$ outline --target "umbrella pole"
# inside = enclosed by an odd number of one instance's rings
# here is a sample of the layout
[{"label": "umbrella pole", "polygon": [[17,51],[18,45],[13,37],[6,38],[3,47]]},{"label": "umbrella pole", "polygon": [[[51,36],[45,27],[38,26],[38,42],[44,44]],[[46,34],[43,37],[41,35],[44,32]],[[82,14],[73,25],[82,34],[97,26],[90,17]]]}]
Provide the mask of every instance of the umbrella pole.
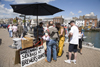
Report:
[{"label": "umbrella pole", "polygon": [[38,40],[38,15],[37,17],[37,42]]},{"label": "umbrella pole", "polygon": [[24,16],[24,26],[26,26],[26,16]]},{"label": "umbrella pole", "polygon": [[38,4],[37,6],[37,43],[38,41]]}]

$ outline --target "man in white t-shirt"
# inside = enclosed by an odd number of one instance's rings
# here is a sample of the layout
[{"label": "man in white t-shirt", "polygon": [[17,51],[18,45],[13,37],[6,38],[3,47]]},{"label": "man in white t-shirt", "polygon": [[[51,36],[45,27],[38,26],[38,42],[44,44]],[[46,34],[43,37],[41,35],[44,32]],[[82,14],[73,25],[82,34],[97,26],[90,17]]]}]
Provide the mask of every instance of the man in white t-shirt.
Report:
[{"label": "man in white t-shirt", "polygon": [[[76,64],[76,60],[77,52],[78,38],[79,31],[77,26],[76,26],[74,21],[70,21],[69,25],[70,24],[71,25],[71,29],[69,33],[69,51],[68,49],[69,53],[69,60],[65,60],[65,62],[69,63],[74,62],[74,64]],[[71,60],[71,57],[73,51],[74,53],[74,60]]]}]

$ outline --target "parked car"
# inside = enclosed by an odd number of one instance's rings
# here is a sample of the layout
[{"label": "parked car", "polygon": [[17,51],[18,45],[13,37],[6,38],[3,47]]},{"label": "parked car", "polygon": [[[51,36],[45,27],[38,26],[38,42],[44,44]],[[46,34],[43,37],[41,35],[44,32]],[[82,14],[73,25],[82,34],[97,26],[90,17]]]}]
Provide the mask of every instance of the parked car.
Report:
[{"label": "parked car", "polygon": [[3,28],[7,28],[8,26],[8,24],[3,24]]},{"label": "parked car", "polygon": [[3,24],[1,24],[1,27],[3,27]]}]

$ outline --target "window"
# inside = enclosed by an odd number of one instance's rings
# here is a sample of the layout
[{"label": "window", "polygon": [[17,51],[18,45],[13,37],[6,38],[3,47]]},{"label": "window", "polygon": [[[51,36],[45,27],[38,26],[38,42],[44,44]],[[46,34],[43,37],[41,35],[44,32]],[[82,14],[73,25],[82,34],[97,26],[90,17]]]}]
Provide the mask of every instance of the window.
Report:
[{"label": "window", "polygon": [[59,18],[58,21],[59,23]]},{"label": "window", "polygon": [[93,20],[90,20],[90,24],[92,21]]},{"label": "window", "polygon": [[79,23],[76,24],[79,25]]},{"label": "window", "polygon": [[86,22],[87,27],[89,24],[89,22]]},{"label": "window", "polygon": [[83,23],[80,24],[83,26]]},{"label": "window", "polygon": [[93,21],[92,26],[95,26],[95,22],[94,23]]},{"label": "window", "polygon": [[57,23],[57,18],[56,21]]},{"label": "window", "polygon": [[88,23],[88,20],[87,21]]}]

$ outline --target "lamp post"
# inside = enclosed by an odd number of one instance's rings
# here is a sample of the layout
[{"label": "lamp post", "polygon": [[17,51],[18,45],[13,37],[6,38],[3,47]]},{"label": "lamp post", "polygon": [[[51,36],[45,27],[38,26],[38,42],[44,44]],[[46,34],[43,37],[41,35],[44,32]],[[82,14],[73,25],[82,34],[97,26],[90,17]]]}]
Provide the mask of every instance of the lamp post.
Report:
[{"label": "lamp post", "polygon": [[20,17],[24,17],[24,27],[26,24],[26,16],[24,15],[19,15]]},{"label": "lamp post", "polygon": [[16,16],[16,21],[18,25],[18,18]]}]

